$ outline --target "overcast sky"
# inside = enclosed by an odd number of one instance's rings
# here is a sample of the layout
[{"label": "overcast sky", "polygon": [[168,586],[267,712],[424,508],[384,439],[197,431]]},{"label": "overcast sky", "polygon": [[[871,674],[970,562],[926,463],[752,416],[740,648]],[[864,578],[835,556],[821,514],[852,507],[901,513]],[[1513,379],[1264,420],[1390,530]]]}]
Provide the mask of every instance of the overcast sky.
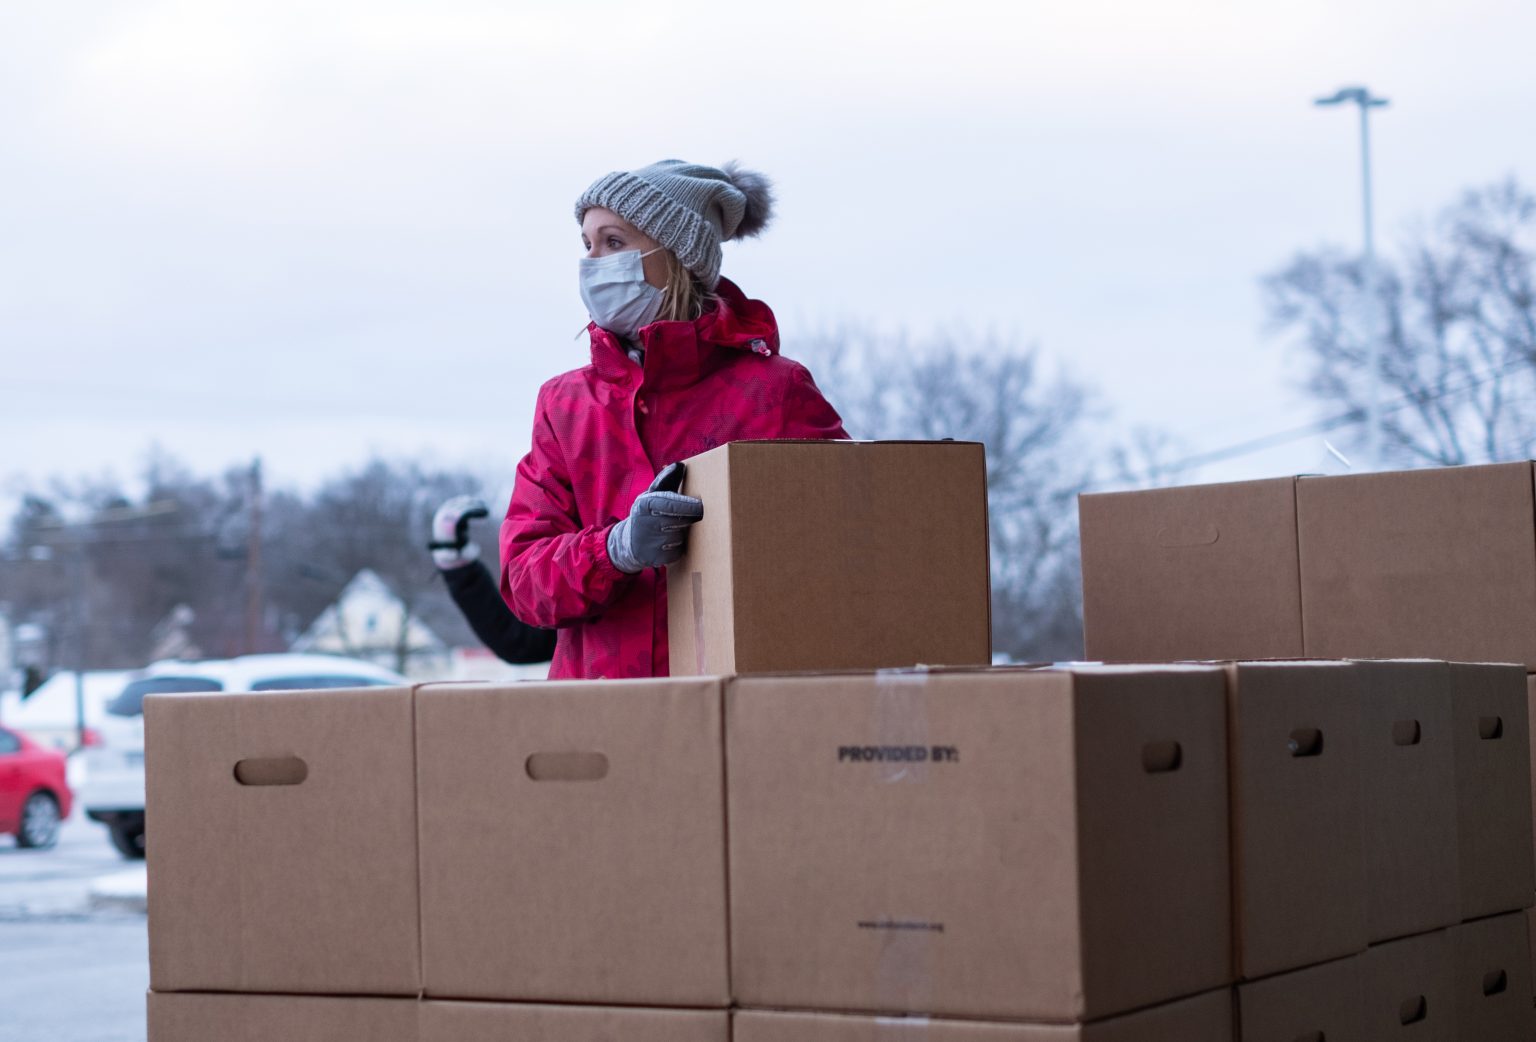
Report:
[{"label": "overcast sky", "polygon": [[[301,486],[381,451],[473,468],[500,483],[526,447],[536,386],[586,359],[572,200],[598,174],[670,157],[715,163],[736,157],[778,181],[779,218],[759,241],[727,245],[724,272],[777,310],[791,357],[800,334],[849,320],[892,330],[994,329],[1032,343],[1100,393],[1108,428],[1162,427],[1199,452],[1306,423],[1318,409],[1294,393],[1294,354],[1263,331],[1257,279],[1304,247],[1360,244],[1358,132],[1353,110],[1315,109],[1311,99],[1357,81],[1392,99],[1372,120],[1380,247],[1472,186],[1512,175],[1535,181],[1536,4],[1170,0],[768,4],[367,0],[3,1],[0,20],[0,489],[68,474],[134,474],[153,444],[207,472],[261,454],[272,482]],[[1331,467],[1320,441],[1309,440],[1204,471],[1221,479]]]}]

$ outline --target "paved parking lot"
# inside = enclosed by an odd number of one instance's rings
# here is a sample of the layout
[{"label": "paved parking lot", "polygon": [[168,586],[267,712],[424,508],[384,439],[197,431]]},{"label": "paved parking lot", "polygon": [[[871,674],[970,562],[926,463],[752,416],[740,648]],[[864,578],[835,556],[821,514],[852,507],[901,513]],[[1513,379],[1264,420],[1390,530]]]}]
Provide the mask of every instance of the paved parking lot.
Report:
[{"label": "paved parking lot", "polygon": [[4,1042],[145,1042],[144,995],[148,985],[147,932],[142,906],[132,898],[134,877],[143,867],[125,862],[112,847],[102,827],[75,817],[65,824],[58,847],[43,851],[18,850],[7,836],[0,839],[0,1019],[0,1039]]}]

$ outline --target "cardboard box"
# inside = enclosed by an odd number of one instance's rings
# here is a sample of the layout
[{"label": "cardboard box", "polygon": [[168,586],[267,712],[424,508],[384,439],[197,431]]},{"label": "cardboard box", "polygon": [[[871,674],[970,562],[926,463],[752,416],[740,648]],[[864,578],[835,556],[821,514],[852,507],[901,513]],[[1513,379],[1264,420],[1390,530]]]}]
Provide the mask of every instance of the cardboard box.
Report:
[{"label": "cardboard box", "polygon": [[1531,905],[1536,891],[1536,867],[1533,863],[1531,764],[1527,699],[1527,678],[1521,665],[1451,664],[1450,669],[1455,732],[1455,749],[1460,848],[1461,919],[1467,920],[1519,910]]},{"label": "cardboard box", "polygon": [[304,692],[151,696],[145,701],[150,977],[155,991],[209,991],[413,996],[420,991],[413,697],[408,687]]},{"label": "cardboard box", "polygon": [[600,1004],[723,1007],[729,1004],[720,679],[688,678],[623,681],[423,686],[418,692],[417,721],[425,991],[429,996]]},{"label": "cardboard box", "polygon": [[972,1022],[911,1017],[878,1018],[841,1015],[739,1010],[733,1017],[733,1042],[1235,1042],[1231,993],[1225,989],[1182,1001],[1092,1023],[1064,1024]]},{"label": "cardboard box", "polygon": [[952,442],[746,442],[727,444],[689,460],[685,492],[705,501],[705,517],[690,530],[687,556],[667,569],[670,667],[673,676],[803,670],[872,669],[920,665],[991,663],[986,468],[982,444]]},{"label": "cardboard box", "polygon": [[1532,971],[1526,916],[1522,911],[1456,926],[1449,930],[1454,958],[1456,1002],[1462,1038],[1482,1042],[1529,1042],[1536,1033],[1536,1023],[1532,1003]]},{"label": "cardboard box", "polygon": [[148,1042],[338,1042],[343,1039],[372,1042],[418,1042],[418,1002],[413,999],[151,992],[147,998]]},{"label": "cardboard box", "polygon": [[1536,909],[1527,909],[1525,913],[1528,940],[1532,958],[1533,974],[1533,1007],[1536,1007]]},{"label": "cardboard box", "polygon": [[1090,659],[1121,662],[1293,658],[1304,655],[1296,525],[1296,480],[1282,479],[1135,492],[1084,495],[1079,498],[1086,652]]},{"label": "cardboard box", "polygon": [[1454,982],[1454,957],[1447,931],[1442,930],[1375,946],[1359,957],[1365,1010],[1365,1039],[1372,1041],[1409,1040],[1416,1042],[1454,1042],[1463,1037],[1460,1033]]},{"label": "cardboard box", "polygon": [[1079,497],[1087,656],[1108,661],[1281,658],[1431,658],[1476,662],[1518,662],[1536,672],[1536,519],[1531,462],[1512,464],[1222,484]]},{"label": "cardboard box", "polygon": [[1365,1033],[1365,1012],[1360,955],[1350,957],[1256,981],[1240,984],[1237,989],[1239,1034],[1243,1042],[1309,1042],[1373,1038]]},{"label": "cardboard box", "polygon": [[[1527,676],[1527,711],[1529,747],[1536,751],[1536,673]],[[1533,809],[1533,817],[1536,817],[1536,752],[1531,755],[1532,764],[1530,775]],[[1536,822],[1533,822],[1533,843],[1536,843]],[[1536,859],[1536,849],[1533,849],[1533,859]]]},{"label": "cardboard box", "polygon": [[1460,921],[1459,842],[1449,666],[1438,662],[1357,662],[1362,698],[1362,766],[1367,925],[1373,943],[1447,927]]},{"label": "cardboard box", "polygon": [[1363,951],[1368,943],[1365,909],[1367,888],[1362,839],[1359,669],[1346,663],[1238,663],[1228,666],[1228,721],[1231,782],[1235,959],[1240,978],[1264,977]]},{"label": "cardboard box", "polygon": [[1521,463],[1304,479],[1299,483],[1297,505],[1306,652],[1311,656],[1373,658],[1416,657],[1475,662],[1520,662],[1536,670],[1536,511],[1533,507],[1532,464]]},{"label": "cardboard box", "polygon": [[459,1042],[610,1042],[730,1042],[729,1013],[718,1011],[427,1001],[410,999],[152,992],[148,997],[148,1042]]},{"label": "cardboard box", "polygon": [[1061,1021],[1092,1020],[1231,983],[1224,677],[1218,668],[1096,668],[1067,671],[992,670],[737,678],[726,689],[734,992],[739,1003],[759,1007]]},{"label": "cardboard box", "polygon": [[730,1042],[729,1014],[723,1010],[716,1011],[427,1001],[421,1005],[419,1042],[613,1042]]}]

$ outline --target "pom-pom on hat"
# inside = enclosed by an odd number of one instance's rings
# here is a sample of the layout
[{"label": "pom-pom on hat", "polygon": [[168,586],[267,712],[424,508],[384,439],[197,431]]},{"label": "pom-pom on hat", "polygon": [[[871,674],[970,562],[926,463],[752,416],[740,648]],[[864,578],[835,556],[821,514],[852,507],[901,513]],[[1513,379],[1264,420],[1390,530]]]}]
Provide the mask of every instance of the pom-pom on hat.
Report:
[{"label": "pom-pom on hat", "polygon": [[673,252],[682,264],[712,291],[718,283],[722,258],[721,242],[758,235],[771,220],[774,200],[771,182],[762,174],[740,168],[734,161],[718,168],[671,159],[632,171],[616,171],[599,178],[580,197],[574,210],[579,223],[589,208],[600,207],[612,211]]}]

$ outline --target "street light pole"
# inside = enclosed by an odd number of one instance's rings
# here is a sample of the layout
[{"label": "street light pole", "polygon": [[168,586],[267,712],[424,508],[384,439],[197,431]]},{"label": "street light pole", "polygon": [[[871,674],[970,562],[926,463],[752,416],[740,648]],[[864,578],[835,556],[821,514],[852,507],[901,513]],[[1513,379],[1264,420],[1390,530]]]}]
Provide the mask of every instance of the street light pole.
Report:
[{"label": "street light pole", "polygon": [[1377,285],[1373,229],[1373,209],[1369,141],[1369,112],[1371,108],[1387,106],[1389,99],[1373,96],[1367,87],[1343,87],[1331,97],[1315,99],[1317,106],[1330,106],[1348,102],[1357,103],[1360,119],[1363,214],[1363,263],[1366,286],[1365,305],[1367,340],[1367,421],[1365,457],[1368,467],[1380,467],[1382,454],[1381,395],[1381,332],[1377,319],[1375,298]]}]

